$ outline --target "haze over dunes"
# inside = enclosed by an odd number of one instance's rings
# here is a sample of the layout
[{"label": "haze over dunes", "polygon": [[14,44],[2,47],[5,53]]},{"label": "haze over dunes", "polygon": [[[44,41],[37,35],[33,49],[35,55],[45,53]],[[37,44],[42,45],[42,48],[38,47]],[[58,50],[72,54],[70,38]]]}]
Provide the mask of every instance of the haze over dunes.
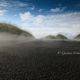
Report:
[{"label": "haze over dunes", "polygon": [[[22,36],[23,38],[34,38],[33,34],[31,34],[30,32],[27,31],[25,31],[19,28],[19,26],[16,26],[8,23],[0,23],[0,37],[1,37],[1,40],[4,37],[4,40],[11,39],[9,37],[12,37],[17,39],[18,38],[22,39],[22,38],[20,38]],[[54,39],[54,40],[71,40],[69,38],[62,34],[57,34],[57,35],[48,35],[43,38],[40,39]],[[73,37],[73,40],[80,40],[80,34],[77,35],[75,37]],[[1,36],[1,35],[3,35]],[[16,38],[16,37],[18,37]],[[14,37],[13,36],[14,36]]]},{"label": "haze over dunes", "polygon": [[27,41],[29,41],[33,39],[34,39],[33,35],[30,33],[21,29],[14,25],[6,23],[0,23],[0,47],[5,46],[13,45]]},{"label": "haze over dunes", "polygon": [[80,42],[80,34],[79,34],[75,36],[71,39],[62,34],[59,34],[55,35],[49,35],[41,39],[50,40],[77,40],[75,41],[79,40]]}]

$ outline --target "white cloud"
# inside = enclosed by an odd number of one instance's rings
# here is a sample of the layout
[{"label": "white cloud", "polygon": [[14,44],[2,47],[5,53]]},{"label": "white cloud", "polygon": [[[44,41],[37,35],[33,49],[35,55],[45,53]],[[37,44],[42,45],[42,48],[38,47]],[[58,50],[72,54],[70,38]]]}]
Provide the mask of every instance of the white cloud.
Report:
[{"label": "white cloud", "polygon": [[80,12],[68,13],[62,14],[48,15],[39,15],[35,16],[33,15],[29,12],[24,12],[26,13],[22,13],[21,12],[20,17],[23,22],[22,23],[22,27],[24,24],[24,27],[23,28],[27,30],[27,29],[31,31],[36,37],[43,37],[44,35],[53,34],[61,33],[68,34],[68,33],[72,35],[74,35],[78,33],[80,33]]},{"label": "white cloud", "polygon": [[62,12],[62,10],[60,8],[57,8],[49,10],[52,12],[56,12],[54,13],[58,12]]},{"label": "white cloud", "polygon": [[36,24],[40,24],[39,25],[43,23],[45,19],[45,16],[41,15],[39,15],[35,17],[35,20]]},{"label": "white cloud", "polygon": [[0,10],[0,16],[3,16],[5,14],[6,10]]},{"label": "white cloud", "polygon": [[56,9],[52,9],[49,11],[54,12],[60,12],[62,10],[59,8],[54,8]]},{"label": "white cloud", "polygon": [[24,21],[31,20],[33,17],[31,13],[29,12],[24,12],[26,13],[21,13],[19,14],[22,21]]},{"label": "white cloud", "polygon": [[49,10],[54,13],[56,13],[62,12],[67,8],[65,7],[61,8],[57,7]]},{"label": "white cloud", "polygon": [[37,10],[40,12],[41,12],[44,10],[42,9]]}]

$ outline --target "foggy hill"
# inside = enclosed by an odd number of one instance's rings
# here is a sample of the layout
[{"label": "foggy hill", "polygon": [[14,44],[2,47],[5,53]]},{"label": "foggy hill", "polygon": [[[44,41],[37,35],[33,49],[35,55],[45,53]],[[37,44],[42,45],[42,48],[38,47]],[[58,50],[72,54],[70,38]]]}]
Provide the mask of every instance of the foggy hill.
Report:
[{"label": "foggy hill", "polygon": [[61,34],[59,34],[55,37],[58,39],[67,39],[67,37]]},{"label": "foggy hill", "polygon": [[28,32],[20,29],[17,27],[17,26],[5,23],[0,23],[0,47],[5,46],[14,45],[20,43],[21,43],[32,40],[33,39],[35,38],[32,36],[33,35]]},{"label": "foggy hill", "polygon": [[50,35],[46,36],[45,39],[53,39],[56,40],[54,39],[58,40],[69,39],[67,37],[61,34],[56,35],[58,36]]},{"label": "foggy hill", "polygon": [[27,37],[32,37],[32,34],[28,33],[30,32],[24,31],[22,30],[17,27],[17,26],[5,23],[0,23],[0,32],[6,32],[11,34],[22,35],[26,36]]}]

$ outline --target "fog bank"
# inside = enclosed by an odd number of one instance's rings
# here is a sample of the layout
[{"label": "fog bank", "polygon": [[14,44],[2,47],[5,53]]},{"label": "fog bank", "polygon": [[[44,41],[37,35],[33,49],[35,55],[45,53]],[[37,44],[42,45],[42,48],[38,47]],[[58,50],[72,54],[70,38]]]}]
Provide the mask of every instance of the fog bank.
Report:
[{"label": "fog bank", "polygon": [[23,35],[20,35],[12,34],[4,32],[0,32],[0,47],[13,45],[23,43],[28,41],[35,40],[31,37],[27,37]]}]

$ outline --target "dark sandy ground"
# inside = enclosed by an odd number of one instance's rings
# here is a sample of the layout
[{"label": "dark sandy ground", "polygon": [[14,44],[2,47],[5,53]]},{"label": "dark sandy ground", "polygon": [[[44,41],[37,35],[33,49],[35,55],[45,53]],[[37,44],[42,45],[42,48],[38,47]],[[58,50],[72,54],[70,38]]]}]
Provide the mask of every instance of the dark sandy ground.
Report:
[{"label": "dark sandy ground", "polygon": [[[78,41],[62,41],[42,40],[30,40],[32,41],[27,41],[15,42],[17,41],[0,42],[1,46],[0,47],[0,80],[80,80],[80,49],[80,42]],[[5,43],[4,44],[4,45],[1,44]]]}]

